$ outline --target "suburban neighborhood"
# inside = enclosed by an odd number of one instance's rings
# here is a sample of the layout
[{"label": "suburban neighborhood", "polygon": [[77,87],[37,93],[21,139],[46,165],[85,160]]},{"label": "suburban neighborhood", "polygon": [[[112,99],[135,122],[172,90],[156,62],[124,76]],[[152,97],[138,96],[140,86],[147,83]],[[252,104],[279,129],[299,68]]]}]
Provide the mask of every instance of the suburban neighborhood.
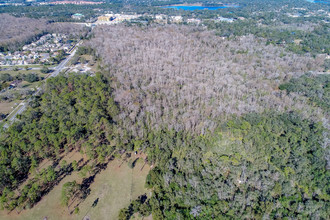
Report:
[{"label": "suburban neighborhood", "polygon": [[63,51],[65,53],[67,52],[74,46],[75,40],[69,39],[69,36],[62,34],[46,34],[36,41],[22,47],[22,51],[9,52],[0,52],[0,65],[20,65],[43,64],[49,64],[53,63],[54,59]]}]

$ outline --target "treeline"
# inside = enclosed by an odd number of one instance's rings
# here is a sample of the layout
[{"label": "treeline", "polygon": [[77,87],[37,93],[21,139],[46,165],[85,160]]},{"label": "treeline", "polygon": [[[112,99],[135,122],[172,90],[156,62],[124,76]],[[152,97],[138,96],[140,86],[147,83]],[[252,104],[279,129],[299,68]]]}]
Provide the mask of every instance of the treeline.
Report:
[{"label": "treeline", "polygon": [[62,33],[70,35],[71,37],[82,38],[87,36],[89,29],[81,25],[76,25],[68,23],[53,23],[48,21],[44,19],[33,19],[25,17],[16,17],[6,14],[0,14],[0,30],[1,28],[0,37],[0,52],[9,51],[14,51],[19,49],[23,46],[37,40],[42,36],[48,33]]},{"label": "treeline", "polygon": [[257,37],[261,37],[267,40],[267,44],[282,45],[290,51],[300,54],[308,53],[317,54],[330,54],[330,37],[329,39],[330,31],[329,24],[323,23],[312,29],[313,25],[309,24],[310,27],[306,26],[307,30],[302,30],[298,27],[292,27],[291,29],[289,24],[287,29],[285,24],[282,24],[283,28],[276,28],[277,24],[273,24],[262,27],[257,24],[257,20],[250,19],[245,21],[236,21],[232,23],[218,22],[206,22],[207,26],[211,29],[216,30],[218,35],[223,37],[238,36],[242,36],[252,34]]},{"label": "treeline", "polygon": [[[40,162],[45,159],[56,161],[59,159],[63,152],[67,152],[73,149],[79,150],[90,158],[103,163],[106,157],[118,147],[125,145],[126,142],[121,142],[121,135],[118,135],[114,118],[118,113],[118,109],[111,95],[111,90],[106,79],[100,75],[90,77],[83,75],[78,76],[59,77],[48,79],[44,93],[30,104],[31,106],[22,116],[19,121],[15,123],[7,130],[1,134],[0,141],[0,173],[1,177],[0,181],[1,207],[11,210],[18,208],[18,210],[33,206],[35,202],[39,201],[43,194],[63,176],[64,172],[68,172],[71,168],[67,166],[60,170],[55,170],[53,166],[44,171],[46,177],[41,173],[37,169]],[[39,173],[21,190],[17,187],[27,179],[28,174]]]},{"label": "treeline", "polygon": [[151,212],[153,219],[269,219],[294,218],[302,219],[306,218],[321,219],[326,219],[329,212],[330,189],[328,183],[330,176],[325,155],[328,148],[322,148],[324,130],[320,124],[305,120],[295,113],[281,114],[272,112],[265,114],[248,114],[242,117],[231,120],[219,126],[216,132],[199,136],[193,135],[188,132],[177,132],[173,130],[166,130],[155,132],[150,131],[142,145],[147,146],[146,150],[149,160],[156,164],[147,177],[146,184],[153,192],[152,197],[147,199],[140,198],[132,203],[127,209],[123,209],[120,214],[120,219],[128,219],[137,212],[144,216],[149,216]]},{"label": "treeline", "polygon": [[81,21],[93,21],[95,16],[99,14],[98,10],[102,9],[115,10],[119,10],[119,6],[115,2],[112,4],[92,5],[76,5],[72,4],[56,5],[35,5],[13,6],[4,6],[0,8],[0,13],[7,13],[15,16],[22,17],[27,17],[35,19],[46,19],[55,22],[73,22],[78,21],[72,18],[72,15],[76,13],[80,13],[84,15]]},{"label": "treeline", "polygon": [[292,78],[288,83],[284,83],[278,87],[282,90],[286,90],[289,93],[297,93],[308,98],[311,105],[316,105],[320,107],[329,115],[330,111],[330,74],[315,75],[307,74],[297,78]]},{"label": "treeline", "polygon": [[37,74],[33,73],[23,74],[19,74],[13,77],[13,76],[7,73],[5,73],[0,75],[0,81],[3,85],[3,83],[7,83],[14,80],[24,80],[31,83],[40,80],[40,78]]},{"label": "treeline", "polygon": [[84,64],[85,62],[86,64],[86,59],[81,55],[91,55],[93,57],[93,61],[97,61],[98,58],[96,57],[95,50],[89,47],[80,46],[77,50],[74,57],[70,61],[72,65],[75,65],[79,63],[79,62]]},{"label": "treeline", "polygon": [[[115,99],[123,109],[121,113],[121,118],[127,118],[125,127],[137,136],[143,136],[143,127],[150,126],[156,129],[165,127],[177,130],[189,130],[203,133],[208,129],[213,130],[216,126],[215,119],[221,117],[225,119],[233,114],[240,115],[251,112],[261,112],[267,109],[282,111],[286,109],[300,109],[303,104],[299,99],[293,99],[277,89],[278,85],[288,78],[302,75],[308,71],[323,71],[324,57],[313,58],[309,55],[301,56],[287,52],[282,48],[271,45],[265,46],[266,41],[250,36],[226,39],[216,36],[213,31],[207,31],[200,28],[170,25],[166,26],[134,27],[126,27],[122,25],[112,27],[106,26],[97,27],[93,31],[94,36],[86,45],[96,49],[96,55],[101,57],[107,72],[105,74],[114,77],[114,91]],[[315,112],[309,107],[304,107],[304,112]]]},{"label": "treeline", "polygon": [[[252,34],[258,37],[266,38],[268,43],[283,45],[290,51],[300,54],[308,53],[317,54],[321,53],[330,54],[329,19],[325,12],[329,9],[329,4],[308,3],[306,0],[294,1],[282,0],[278,1],[270,0],[269,1],[255,0],[247,2],[243,0],[238,0],[233,3],[240,7],[234,7],[224,8],[216,11],[210,10],[201,10],[189,11],[170,9],[166,9],[158,7],[148,7],[147,5],[161,6],[172,4],[181,4],[177,1],[147,1],[143,3],[132,1],[139,13],[161,14],[174,15],[182,15],[184,19],[190,18],[215,19],[220,16],[235,19],[234,23],[206,21],[205,23],[208,27],[217,31],[219,35],[227,37],[230,36],[240,36]],[[222,4],[232,5],[233,1],[221,1]],[[197,3],[209,4],[211,1],[200,1]],[[301,17],[290,17],[289,14],[294,14]],[[186,1],[191,4],[196,3],[195,1]],[[144,4],[146,6],[140,7]],[[302,8],[307,10],[300,10]]]},{"label": "treeline", "polygon": [[[120,114],[124,107],[119,109],[113,98],[109,79],[98,74],[94,77],[83,75],[64,76],[49,79],[43,94],[31,103],[31,107],[25,112],[18,122],[14,123],[0,138],[0,156],[1,191],[0,203],[2,208],[19,211],[31,207],[68,173],[78,169],[75,163],[57,165],[62,153],[72,150],[79,150],[93,160],[104,164],[106,158],[114,152],[125,150],[131,151],[136,150],[145,152],[148,156],[147,161],[155,166],[150,172],[146,180],[146,185],[153,192],[151,197],[141,196],[120,212],[119,219],[128,219],[136,212],[144,216],[152,215],[154,219],[178,219],[251,218],[255,219],[266,218],[326,218],[329,211],[330,190],[328,182],[330,174],[326,158],[328,147],[325,143],[326,131],[320,123],[304,119],[294,112],[280,114],[276,112],[247,114],[241,117],[233,117],[229,120],[220,122],[215,120],[216,126],[213,132],[208,131],[203,134],[197,134],[187,130],[177,131],[173,129],[155,129],[147,124],[142,130],[143,137],[135,137],[131,135],[124,121],[129,120]],[[62,204],[67,205],[72,195],[80,199],[85,197],[87,192],[81,185],[71,182],[62,189]],[[37,165],[46,157],[54,162],[53,166],[40,170]],[[30,174],[34,174],[22,187],[18,187]],[[86,167],[86,171],[95,167]],[[91,51],[85,48],[82,51]]]},{"label": "treeline", "polygon": [[[240,7],[234,7],[224,8],[216,11],[210,10],[187,11],[163,8],[158,6],[163,6],[175,4],[181,4],[184,2],[177,0],[170,0],[166,1],[152,0],[143,1],[129,0],[116,0],[100,5],[74,5],[70,4],[66,5],[35,5],[27,3],[23,6],[4,6],[0,8],[0,13],[8,13],[20,17],[25,16],[38,19],[41,18],[57,22],[70,22],[75,21],[71,16],[76,13],[81,13],[85,16],[81,19],[84,21],[94,21],[96,17],[110,11],[117,13],[130,13],[135,12],[139,14],[156,14],[181,15],[189,17],[208,18],[213,18],[219,15],[223,16],[253,18],[257,20],[255,15],[262,15],[258,18],[262,20],[270,14],[276,14],[277,19],[284,21],[291,20],[286,14],[288,12],[292,12],[292,8],[304,8],[308,10],[301,10],[298,12],[303,13],[307,11],[316,11],[329,8],[328,4],[314,4],[310,3],[305,0],[298,0],[294,1],[286,0],[270,0],[266,1],[258,0],[254,0],[247,2],[244,0],[237,0],[234,2],[229,0],[220,2],[205,0],[196,1],[194,0],[188,0],[183,3],[191,4],[214,5],[219,5],[219,3],[226,5],[237,5]],[[316,16],[312,16],[304,19],[305,21],[310,20],[321,20]],[[328,19],[325,15],[322,19]],[[267,22],[271,21],[267,18]]]},{"label": "treeline", "polygon": [[[306,1],[307,0],[293,1],[284,0],[276,1],[272,0],[268,1],[255,0],[247,2],[243,0],[236,0],[234,4],[240,6],[226,8],[215,11],[209,10],[186,11],[157,7],[172,4],[180,4],[180,1],[123,1],[120,0],[116,1],[112,1],[111,4],[106,3],[101,6],[97,5],[64,5],[22,6],[8,6],[0,8],[0,13],[9,13],[16,16],[26,16],[30,18],[41,19],[46,19],[53,22],[70,22],[77,21],[71,18],[72,14],[77,13],[85,14],[83,20],[90,22],[95,21],[98,16],[111,11],[115,13],[133,13],[154,15],[156,14],[177,15],[181,15],[185,18],[215,19],[219,16],[239,19],[232,23],[220,22],[207,22],[205,23],[209,28],[216,29],[221,36],[241,36],[250,34],[267,39],[268,43],[285,45],[287,49],[298,54],[309,53],[315,54],[324,53],[330,54],[329,23],[329,19],[326,14],[320,11],[329,9],[328,4],[313,4]],[[309,26],[308,30],[301,30],[301,27],[289,28],[293,26],[300,26],[304,25]],[[205,1],[200,1],[197,3],[208,4],[215,4],[215,2]],[[299,14],[299,18],[292,18],[287,14]],[[232,5],[233,1],[222,1],[221,3]],[[186,1],[191,4],[196,3],[196,1]],[[304,11],[298,8],[304,8]],[[244,21],[240,20],[243,17]],[[307,13],[314,12],[311,14]]]},{"label": "treeline", "polygon": [[[219,1],[201,0],[198,1],[194,0],[186,0],[183,2],[179,0],[166,0],[168,1],[154,0],[139,1],[133,0],[128,0],[124,1],[118,1],[122,3],[122,11],[129,11],[131,8],[140,13],[144,13],[148,12],[152,13],[173,14],[178,14],[185,15],[189,14],[195,16],[214,16],[214,11],[210,10],[187,11],[171,9],[165,9],[156,6],[165,6],[170,5],[187,3],[188,4],[197,4],[217,6],[222,5],[234,5],[240,7],[231,7],[218,10],[215,13],[219,14],[231,12],[233,16],[240,15],[246,16],[261,12],[272,12],[282,10],[287,10],[293,8],[305,8],[309,10],[315,10],[327,9],[329,6],[326,4],[314,4],[310,3],[305,0],[298,0],[294,1],[286,0],[269,0],[265,1],[261,0],[251,0],[247,2],[246,0],[225,0]],[[128,5],[131,7],[124,7]]]},{"label": "treeline", "polygon": [[[129,219],[135,212],[147,217],[151,214],[154,219],[253,219],[298,218],[327,219],[329,211],[330,190],[328,182],[330,178],[327,131],[319,121],[321,117],[329,117],[323,111],[328,99],[328,77],[324,76],[306,79],[305,71],[324,71],[324,57],[299,56],[272,45],[265,45],[266,41],[250,36],[225,39],[216,36],[215,32],[200,28],[173,26],[127,27],[120,25],[95,28],[92,39],[78,51],[78,55],[90,54],[103,61],[102,73],[95,76],[79,75],[60,76],[48,80],[43,94],[32,101],[26,112],[0,136],[0,205],[9,210],[20,210],[32,206],[66,174],[77,168],[77,163],[61,164],[59,168],[55,166],[63,154],[72,150],[78,150],[97,163],[107,163],[106,159],[115,152],[142,151],[148,155],[146,161],[154,166],[146,180],[146,186],[152,190],[152,196],[142,195],[119,213],[119,219]],[[72,199],[84,197],[83,186],[74,182],[68,182],[62,189],[62,203],[67,206]],[[53,166],[39,172],[38,166],[43,159],[53,160]],[[25,186],[19,187],[30,174],[35,174]],[[95,168],[90,165],[81,170],[83,174]]]},{"label": "treeline", "polygon": [[1,28],[0,37],[0,51],[12,50],[21,46],[25,44],[25,43],[29,43],[37,39],[42,36],[45,32],[47,25],[47,21],[42,19],[38,20],[26,18],[22,17],[23,18],[17,18],[7,14],[0,14],[0,30]]},{"label": "treeline", "polygon": [[[323,117],[328,118],[327,113],[320,110],[320,106],[314,106],[307,102],[304,96],[296,95],[279,90],[278,86],[293,76],[298,78],[308,71],[323,71],[324,57],[299,56],[272,45],[266,45],[264,41],[252,36],[224,39],[217,36],[212,32],[196,28],[172,26],[154,27],[135,27],[116,26],[95,28],[94,36],[87,45],[96,49],[95,54],[101,57],[105,68],[105,75],[113,77],[114,95],[120,106],[120,118],[124,129],[132,134],[134,147],[147,153],[149,162],[156,165],[149,173],[146,185],[154,192],[151,198],[140,197],[120,212],[119,219],[129,219],[135,212],[148,217],[151,212],[154,219],[220,219],[245,218],[249,219],[274,218],[326,218],[329,208],[329,164],[327,131],[320,122]],[[311,117],[317,112],[319,117]],[[327,84],[322,80],[322,85]]]}]

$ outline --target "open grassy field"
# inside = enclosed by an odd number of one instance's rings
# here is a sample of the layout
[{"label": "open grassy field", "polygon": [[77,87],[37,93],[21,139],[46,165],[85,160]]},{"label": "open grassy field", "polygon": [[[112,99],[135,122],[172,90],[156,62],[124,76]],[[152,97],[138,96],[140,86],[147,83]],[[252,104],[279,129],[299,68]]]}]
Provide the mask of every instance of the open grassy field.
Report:
[{"label": "open grassy field", "polygon": [[[139,161],[133,169],[129,168],[126,162],[122,163],[121,159],[115,159],[108,164],[106,168],[96,175],[94,180],[90,186],[91,191],[87,198],[79,204],[79,214],[69,214],[75,208],[71,207],[69,209],[60,205],[61,190],[64,183],[75,180],[79,183],[83,180],[82,179],[77,172],[73,172],[71,175],[67,176],[36,204],[32,209],[24,210],[19,214],[14,211],[8,214],[7,211],[0,211],[0,219],[7,220],[43,220],[46,216],[48,220],[53,220],[66,219],[71,220],[78,219],[105,220],[117,219],[120,209],[126,207],[130,204],[130,200],[135,200],[140,194],[149,193],[144,187],[146,177],[150,169],[151,168],[147,165],[141,170],[143,163]],[[64,159],[69,163],[82,157],[79,153],[71,153]],[[44,161],[40,166],[44,167],[48,166],[49,161]],[[131,159],[134,159],[143,155],[133,155]],[[92,208],[92,204],[98,199],[97,205]]]},{"label": "open grassy field", "polygon": [[11,75],[11,76],[15,76],[21,74],[25,74],[34,73],[41,77],[45,77],[49,74],[45,74],[41,73],[39,68],[37,69],[31,69],[31,68],[27,70],[23,68],[23,69],[15,71],[13,70],[2,70],[0,73],[3,74],[7,73]]},{"label": "open grassy field", "polygon": [[[70,72],[77,72],[75,73],[84,72],[95,73],[99,71],[98,66],[99,68],[99,61],[95,61],[91,55],[85,55],[87,54],[79,56],[79,62],[76,64],[72,64],[69,66],[67,71]],[[81,63],[81,60],[83,60],[85,61]]]},{"label": "open grassy field", "polygon": [[[20,87],[25,88],[35,88],[39,85],[40,85],[42,81],[38,81],[36,82],[30,83],[26,81],[23,81],[20,85]],[[18,87],[17,89],[19,89]]]},{"label": "open grassy field", "polygon": [[[6,84],[6,89],[1,91],[0,113],[2,113],[6,114],[12,111],[12,107],[14,106],[14,103],[20,103],[29,93],[39,87],[40,85],[43,81],[30,82],[24,81],[24,80],[19,83],[16,88],[10,88],[12,89],[7,88],[10,84],[16,81],[16,76],[20,75],[26,75],[32,73],[33,73],[37,74],[40,78],[41,79],[45,78],[49,75],[41,73],[39,69],[37,70],[31,69],[27,70],[22,70],[17,71],[9,70],[4,70],[0,71],[0,76],[3,74],[9,74],[13,77],[12,81],[7,81]],[[24,78],[21,76],[20,79]],[[6,101],[4,100],[9,99]]]},{"label": "open grassy field", "polygon": [[2,113],[6,114],[11,112],[16,107],[15,103],[20,103],[20,101],[16,100],[15,101],[9,102],[0,102],[0,113]]},{"label": "open grassy field", "polygon": [[[15,81],[15,76],[21,75],[23,75],[32,74],[30,73],[36,74],[41,78],[45,78],[49,75],[47,74],[41,73],[40,69],[33,69],[25,70],[24,68],[21,70],[16,71],[12,70],[4,70],[0,71],[0,75],[3,74],[9,74],[14,77],[13,81],[14,79]],[[20,84],[19,83],[18,90],[21,86],[21,88],[34,88],[41,82],[39,81],[38,81],[31,83],[28,82],[23,80]],[[12,89],[11,91],[15,91],[17,88],[16,89]],[[11,83],[10,81],[9,84]]]}]

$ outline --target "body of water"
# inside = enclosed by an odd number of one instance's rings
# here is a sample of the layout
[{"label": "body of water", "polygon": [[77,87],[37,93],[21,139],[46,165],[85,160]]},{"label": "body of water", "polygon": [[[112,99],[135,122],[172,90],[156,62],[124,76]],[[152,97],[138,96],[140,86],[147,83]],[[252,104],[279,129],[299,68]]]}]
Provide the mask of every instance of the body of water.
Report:
[{"label": "body of water", "polygon": [[161,8],[171,8],[179,10],[186,10],[190,11],[197,10],[214,10],[226,8],[229,8],[229,6],[212,7],[200,6],[165,6]]},{"label": "body of water", "polygon": [[317,3],[330,4],[330,2],[326,1],[312,0],[307,0],[308,2],[313,3]]}]

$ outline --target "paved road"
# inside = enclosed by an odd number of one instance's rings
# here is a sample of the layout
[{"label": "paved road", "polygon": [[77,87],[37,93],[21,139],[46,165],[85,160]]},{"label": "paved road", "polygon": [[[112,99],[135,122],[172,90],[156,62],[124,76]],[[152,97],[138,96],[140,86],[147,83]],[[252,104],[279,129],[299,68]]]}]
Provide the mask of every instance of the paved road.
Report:
[{"label": "paved road", "polygon": [[56,67],[55,67],[54,71],[47,77],[56,77],[62,70],[66,65],[72,58],[75,54],[77,49],[75,48],[82,42],[79,42],[75,47],[70,55]]},{"label": "paved road", "polygon": [[[7,117],[7,123],[5,123],[3,127],[7,129],[16,118],[17,115],[22,113],[26,108],[28,104],[32,99],[33,98],[28,98],[30,99],[21,102]],[[78,46],[83,42],[81,41],[79,42],[78,42],[72,50],[72,53],[64,60],[57,66],[55,67],[54,71],[50,74],[49,74],[47,78],[54,77],[56,77],[63,69],[72,58],[75,54]],[[41,90],[41,88],[37,88],[37,91],[32,95],[34,96],[38,95]],[[13,115],[12,112],[15,112]]]},{"label": "paved road", "polygon": [[3,128],[6,128],[7,129],[10,125],[16,118],[17,114],[18,114],[22,113],[25,109],[26,107],[26,103],[24,102],[20,103],[13,111],[17,111],[15,112],[17,113],[11,114],[8,116],[7,116],[6,120],[7,118],[7,124],[6,122],[3,126]]},{"label": "paved road", "polygon": [[[3,127],[6,128],[8,128],[11,124],[12,123],[13,123],[17,116],[18,115],[22,113],[26,108],[28,104],[32,99],[32,98],[27,99],[29,100],[25,100],[20,103],[12,112],[16,112],[13,114],[12,113],[5,119],[7,119],[7,123],[5,123]],[[37,91],[32,95],[34,96],[38,95],[40,93],[41,89],[39,88],[37,88]]]}]

